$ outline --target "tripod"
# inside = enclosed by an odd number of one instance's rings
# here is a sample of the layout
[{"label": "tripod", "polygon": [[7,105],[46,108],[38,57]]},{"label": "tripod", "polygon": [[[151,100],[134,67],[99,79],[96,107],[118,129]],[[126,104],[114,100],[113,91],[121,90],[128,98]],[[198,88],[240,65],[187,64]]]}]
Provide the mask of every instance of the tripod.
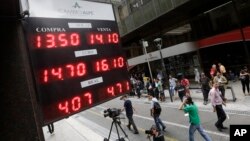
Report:
[{"label": "tripod", "polygon": [[113,119],[110,130],[108,138],[109,139],[105,138],[104,137],[104,141],[109,141],[111,134],[111,130],[112,132],[113,125],[115,125],[118,137],[118,141],[125,141],[125,139],[124,138],[120,138],[119,130],[118,129],[118,125],[119,127],[122,131],[127,139],[128,137],[128,136],[125,132],[121,126],[121,122],[120,119],[122,118],[118,117],[113,117]]}]

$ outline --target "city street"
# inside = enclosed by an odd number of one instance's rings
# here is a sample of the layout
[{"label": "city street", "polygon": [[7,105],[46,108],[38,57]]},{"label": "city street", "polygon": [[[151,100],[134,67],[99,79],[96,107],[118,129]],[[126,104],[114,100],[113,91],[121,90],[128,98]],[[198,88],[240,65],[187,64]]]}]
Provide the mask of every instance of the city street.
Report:
[{"label": "city street", "polygon": [[[56,137],[61,139],[64,138],[68,138],[74,133],[66,133],[69,135],[61,134],[66,137],[59,136],[61,128],[62,122],[66,122],[70,126],[76,130],[78,135],[76,136],[81,136],[81,138],[78,137],[79,141],[82,140],[92,140],[88,138],[93,134],[95,140],[103,140],[104,137],[108,138],[109,133],[112,121],[112,118],[108,117],[105,118],[102,112],[108,108],[122,108],[123,104],[123,101],[118,98],[110,101],[75,115],[65,120],[60,121],[55,123],[55,133],[51,136],[47,131],[47,127],[44,127],[45,139],[49,141],[54,141]],[[166,102],[161,102],[162,110],[161,118],[166,126],[166,132],[164,132],[165,138],[168,141],[188,141],[188,135],[189,121],[188,117],[184,116],[184,112],[177,109],[181,102],[177,99],[172,104],[168,98]],[[121,121],[121,126],[125,132],[128,136],[128,140],[133,141],[143,141],[147,140],[147,134],[145,134],[145,130],[149,130],[152,124],[154,124],[153,118],[150,115],[150,103],[147,98],[144,97],[140,99],[136,97],[130,97],[130,101],[131,100],[136,110],[134,114],[134,120],[139,130],[139,135],[136,135],[126,127],[127,123],[127,118],[123,119],[125,113],[120,113]],[[200,114],[201,122],[202,125],[211,138],[215,141],[229,141],[229,128],[220,133],[214,125],[217,120],[216,113],[213,112],[211,104],[205,105],[202,104],[202,99],[197,97],[198,98],[194,98],[194,102],[198,105]],[[240,106],[241,102],[241,98],[239,95],[239,100],[235,102],[229,101],[225,110],[228,115],[228,117],[224,123],[225,126],[229,127],[234,124],[250,124],[249,115],[250,117],[249,109],[245,109],[248,107]],[[110,139],[114,140],[118,139],[117,133],[114,125],[113,128]],[[196,132],[195,137],[196,141],[203,140],[201,136]],[[123,132],[119,128],[119,134],[122,138],[125,136]],[[250,100],[250,96],[247,96],[243,99]],[[81,125],[81,129],[76,129]],[[84,132],[83,127],[87,129]],[[78,138],[73,137],[75,141]]]}]

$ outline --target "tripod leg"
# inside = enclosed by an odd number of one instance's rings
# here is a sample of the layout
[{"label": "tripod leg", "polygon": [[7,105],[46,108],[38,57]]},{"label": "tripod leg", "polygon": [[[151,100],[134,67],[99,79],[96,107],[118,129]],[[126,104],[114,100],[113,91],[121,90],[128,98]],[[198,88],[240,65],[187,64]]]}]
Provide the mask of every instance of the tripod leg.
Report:
[{"label": "tripod leg", "polygon": [[114,122],[114,120],[111,125],[110,132],[109,131],[108,141],[109,141],[111,134],[112,129]]},{"label": "tripod leg", "polygon": [[122,128],[120,123],[118,123],[118,125],[124,134],[127,139],[128,136],[123,129],[124,128]]},{"label": "tripod leg", "polygon": [[119,125],[119,123],[115,122],[116,131],[117,131],[118,138],[120,141],[120,137],[118,129],[117,124]]}]

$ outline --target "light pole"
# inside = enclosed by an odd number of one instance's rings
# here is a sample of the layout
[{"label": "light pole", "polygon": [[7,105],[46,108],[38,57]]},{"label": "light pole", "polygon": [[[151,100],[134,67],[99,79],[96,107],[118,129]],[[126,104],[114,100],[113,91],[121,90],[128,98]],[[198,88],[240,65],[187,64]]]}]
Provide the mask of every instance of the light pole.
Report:
[{"label": "light pole", "polygon": [[[160,53],[161,63],[162,71],[162,75],[164,76],[162,76],[165,81],[166,78],[166,71],[165,64],[163,58],[161,49],[162,47],[162,39],[161,38],[157,38],[153,40],[155,41],[154,42],[158,49]],[[171,102],[173,102],[173,100],[171,94],[170,95]],[[164,81],[163,81],[164,84],[166,82]],[[164,93],[164,88],[163,91]]]},{"label": "light pole", "polygon": [[161,49],[162,47],[162,39],[161,38],[157,38],[153,40],[155,41],[154,42],[158,49],[159,49],[161,61],[162,72],[163,74],[162,73],[163,77],[166,77],[166,71],[165,64],[163,58]]},{"label": "light pole", "polygon": [[146,47],[148,47],[148,42],[143,40],[142,38],[141,42],[142,40],[142,46],[143,46],[146,57],[147,63],[148,63],[148,67],[150,75],[151,80],[153,80],[153,78],[151,68],[149,61],[149,59],[147,53]]}]

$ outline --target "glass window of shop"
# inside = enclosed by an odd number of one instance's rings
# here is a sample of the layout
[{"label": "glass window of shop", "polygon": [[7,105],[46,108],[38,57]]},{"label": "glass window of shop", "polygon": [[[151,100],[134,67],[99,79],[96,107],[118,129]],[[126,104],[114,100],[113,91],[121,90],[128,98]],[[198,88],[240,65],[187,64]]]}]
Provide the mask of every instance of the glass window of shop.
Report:
[{"label": "glass window of shop", "polygon": [[[179,75],[184,75],[188,78],[193,78],[194,76],[194,69],[197,68],[200,72],[200,63],[198,57],[197,52],[191,52],[189,53],[182,54],[174,56],[173,56],[166,58],[164,58],[165,68],[166,66],[167,75],[171,74],[171,75],[176,77]],[[157,75],[157,70],[161,70],[161,61],[159,60],[157,60],[150,63],[151,65],[152,71],[155,77],[156,73]]]}]

